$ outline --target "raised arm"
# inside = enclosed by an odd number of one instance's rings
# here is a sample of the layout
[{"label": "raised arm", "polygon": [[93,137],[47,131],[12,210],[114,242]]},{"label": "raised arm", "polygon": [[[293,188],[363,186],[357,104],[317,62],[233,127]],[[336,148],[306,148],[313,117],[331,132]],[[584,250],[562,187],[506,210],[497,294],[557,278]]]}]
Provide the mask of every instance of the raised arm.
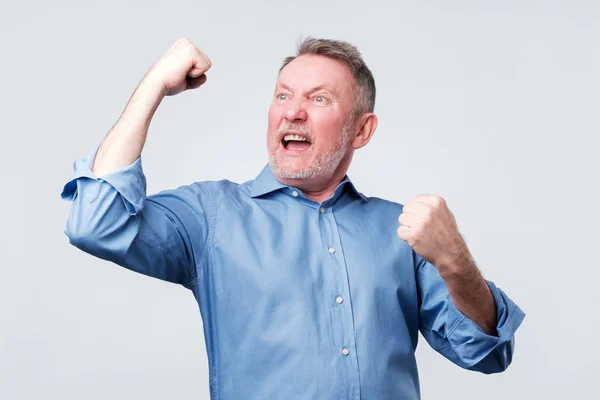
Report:
[{"label": "raised arm", "polygon": [[146,182],[141,163],[141,155],[151,119],[164,96],[173,95],[187,89],[197,88],[206,81],[205,73],[211,65],[207,57],[188,40],[180,39],[165,53],[147,73],[138,86],[121,116],[97,150],[84,159],[75,162],[75,175],[64,187],[62,197],[73,202],[65,231],[71,243],[82,250],[97,257],[114,262],[132,270],[161,279],[188,285],[196,276],[195,263],[204,250],[210,229],[208,215],[211,211],[213,198],[206,185],[195,184],[146,197]]},{"label": "raised arm", "polygon": [[127,166],[134,162],[140,156],[145,143],[148,130],[152,117],[164,97],[177,94],[185,90],[199,88],[206,80],[205,72],[212,66],[210,60],[187,39],[181,38],[166,52],[148,72],[137,87],[120,118],[108,134],[98,150],[92,170],[96,176],[101,176]]}]

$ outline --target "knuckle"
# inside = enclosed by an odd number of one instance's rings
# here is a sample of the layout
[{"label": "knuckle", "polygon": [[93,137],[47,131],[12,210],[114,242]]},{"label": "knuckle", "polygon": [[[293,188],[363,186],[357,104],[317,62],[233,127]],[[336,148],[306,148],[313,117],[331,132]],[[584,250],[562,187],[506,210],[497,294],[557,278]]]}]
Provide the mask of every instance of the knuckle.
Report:
[{"label": "knuckle", "polygon": [[189,53],[195,55],[196,55],[197,50],[195,46],[189,42],[186,42],[185,45],[185,50]]},{"label": "knuckle", "polygon": [[425,218],[420,225],[421,229],[428,229],[431,227],[432,223],[432,219],[429,217],[427,218]]},{"label": "knuckle", "polygon": [[436,209],[436,207],[429,207],[431,208],[427,208],[423,214],[424,219],[426,220],[430,220],[433,216],[434,213]]}]

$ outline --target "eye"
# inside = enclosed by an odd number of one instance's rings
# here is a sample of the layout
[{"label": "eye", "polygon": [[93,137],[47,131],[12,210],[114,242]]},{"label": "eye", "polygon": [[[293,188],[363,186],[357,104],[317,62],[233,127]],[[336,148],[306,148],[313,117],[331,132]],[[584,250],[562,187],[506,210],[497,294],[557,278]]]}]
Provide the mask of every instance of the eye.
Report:
[{"label": "eye", "polygon": [[326,97],[322,95],[318,95],[313,98],[313,99],[316,103],[322,105],[329,104],[329,99]]},{"label": "eye", "polygon": [[284,93],[279,93],[278,95],[277,93],[276,99],[281,101],[282,100],[286,100],[288,99],[288,95]]}]

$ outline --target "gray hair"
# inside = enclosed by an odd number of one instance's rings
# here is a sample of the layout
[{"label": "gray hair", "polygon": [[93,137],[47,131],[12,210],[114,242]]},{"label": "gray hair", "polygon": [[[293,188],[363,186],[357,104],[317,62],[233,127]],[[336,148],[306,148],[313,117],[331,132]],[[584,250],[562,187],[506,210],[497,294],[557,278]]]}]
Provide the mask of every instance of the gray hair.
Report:
[{"label": "gray hair", "polygon": [[296,55],[285,58],[279,72],[292,61],[299,56],[310,54],[323,56],[340,61],[348,66],[355,81],[353,90],[354,104],[351,113],[353,119],[364,113],[370,112],[374,112],[376,90],[373,75],[365,63],[358,49],[353,45],[344,41],[308,37],[299,44]]}]

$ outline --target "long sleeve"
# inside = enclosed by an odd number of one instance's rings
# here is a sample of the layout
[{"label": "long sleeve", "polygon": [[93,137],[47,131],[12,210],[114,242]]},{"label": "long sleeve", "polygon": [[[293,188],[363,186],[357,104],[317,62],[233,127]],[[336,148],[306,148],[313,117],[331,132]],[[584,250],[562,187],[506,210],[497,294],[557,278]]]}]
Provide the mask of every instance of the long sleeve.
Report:
[{"label": "long sleeve", "polygon": [[496,304],[497,316],[496,330],[499,336],[491,336],[485,333],[477,324],[460,312],[452,302],[446,286],[435,267],[415,254],[416,266],[416,273],[420,304],[420,331],[431,346],[437,351],[454,363],[464,368],[489,374],[501,372],[507,369],[511,362],[514,350],[514,334],[522,322],[525,316],[524,312],[501,290],[492,282],[486,281],[493,295]]},{"label": "long sleeve", "polygon": [[162,192],[146,197],[146,181],[140,157],[130,165],[112,173],[97,178],[91,170],[97,149],[87,157],[74,163],[74,175],[64,187],[61,198],[73,201],[65,230],[71,244],[92,255],[110,261],[134,271],[163,280],[186,285],[197,277],[196,262],[203,256],[210,231],[210,214],[212,198],[207,185],[196,184]]}]

